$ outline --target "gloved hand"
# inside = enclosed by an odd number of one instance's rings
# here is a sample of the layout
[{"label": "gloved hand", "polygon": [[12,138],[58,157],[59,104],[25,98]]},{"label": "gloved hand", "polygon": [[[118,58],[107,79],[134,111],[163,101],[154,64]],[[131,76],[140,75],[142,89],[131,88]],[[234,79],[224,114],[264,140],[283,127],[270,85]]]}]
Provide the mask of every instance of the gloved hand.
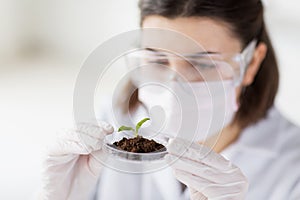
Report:
[{"label": "gloved hand", "polygon": [[101,149],[103,140],[106,135],[113,132],[113,127],[105,122],[99,122],[100,126],[85,124],[78,124],[76,130],[65,131],[60,135],[55,145],[50,149],[44,164],[43,181],[43,187],[40,195],[40,199],[58,200],[77,199],[89,199],[90,194],[95,187],[102,166],[98,159],[105,159],[105,154]]},{"label": "gloved hand", "polygon": [[218,199],[219,200],[224,199],[239,200],[244,199],[248,189],[248,183],[246,178],[238,167],[234,166],[231,162],[227,160],[221,155],[214,152],[210,149],[202,145],[185,141],[181,139],[175,139],[166,147],[169,153],[165,158],[174,170],[175,175],[178,180],[189,187],[190,191],[190,196],[192,200],[201,200],[205,199],[214,200]]}]

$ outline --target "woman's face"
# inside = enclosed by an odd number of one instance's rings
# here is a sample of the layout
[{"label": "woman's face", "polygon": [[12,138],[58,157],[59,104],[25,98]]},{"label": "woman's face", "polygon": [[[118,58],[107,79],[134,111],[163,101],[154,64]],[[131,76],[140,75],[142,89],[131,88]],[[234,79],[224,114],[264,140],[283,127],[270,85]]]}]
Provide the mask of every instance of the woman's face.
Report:
[{"label": "woman's face", "polygon": [[[243,49],[242,50],[243,45],[241,41],[235,35],[231,30],[230,25],[224,22],[202,17],[182,17],[171,19],[159,16],[153,15],[155,16],[149,16],[145,18],[142,24],[142,28],[155,28],[168,29],[176,31],[181,33],[191,38],[199,44],[204,48],[206,52],[213,52],[220,53],[233,54],[240,53]],[[264,48],[259,45],[255,51],[253,59],[249,65],[243,81],[240,87],[236,88],[237,98],[240,94],[241,86],[246,86],[251,84],[265,56],[266,51],[266,47]]]}]

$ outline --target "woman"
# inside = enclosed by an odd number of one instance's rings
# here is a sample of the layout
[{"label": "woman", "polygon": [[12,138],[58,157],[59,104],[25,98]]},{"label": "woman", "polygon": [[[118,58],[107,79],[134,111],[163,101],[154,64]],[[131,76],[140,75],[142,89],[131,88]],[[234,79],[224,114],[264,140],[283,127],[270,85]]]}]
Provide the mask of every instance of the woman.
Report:
[{"label": "woman", "polygon": [[[186,154],[184,158],[179,157],[179,151],[184,142],[179,140],[170,145],[168,149],[170,155],[166,157],[166,161],[179,160],[172,165],[170,170],[165,170],[149,175],[136,175],[114,172],[102,166],[91,154],[102,156],[101,144],[104,136],[113,132],[112,126],[104,122],[98,126],[85,124],[78,126],[76,130],[65,133],[63,138],[58,142],[58,146],[51,152],[46,160],[45,181],[43,196],[47,199],[187,199],[197,200],[207,199],[300,199],[300,129],[285,119],[273,106],[278,87],[278,70],[273,48],[268,36],[263,18],[263,8],[260,0],[239,1],[235,0],[214,1],[210,0],[140,0],[139,5],[141,12],[141,28],[157,28],[173,30],[182,33],[200,44],[209,52],[217,52],[217,54],[239,54],[255,41],[255,47],[248,62],[239,85],[235,89],[238,108],[231,123],[223,129],[220,137],[213,147],[214,152],[209,152],[207,159],[200,159],[202,155],[196,155],[197,149],[202,145],[195,143],[189,147],[190,154]],[[130,99],[130,110],[138,109],[140,100],[144,104],[138,90]],[[207,139],[206,144],[210,145],[212,138]],[[182,189],[180,183],[188,187]],[[174,175],[169,172],[173,170]]]}]

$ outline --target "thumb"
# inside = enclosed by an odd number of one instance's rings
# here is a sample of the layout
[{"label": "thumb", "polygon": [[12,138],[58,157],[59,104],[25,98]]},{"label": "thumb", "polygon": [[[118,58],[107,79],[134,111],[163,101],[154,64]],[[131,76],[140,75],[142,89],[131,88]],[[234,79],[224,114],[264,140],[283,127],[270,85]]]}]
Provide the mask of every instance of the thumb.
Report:
[{"label": "thumb", "polygon": [[88,164],[92,174],[95,174],[93,175],[98,176],[103,166],[105,166],[105,163],[108,155],[102,150],[98,150],[96,151],[95,151],[90,154],[89,155],[89,159]]}]

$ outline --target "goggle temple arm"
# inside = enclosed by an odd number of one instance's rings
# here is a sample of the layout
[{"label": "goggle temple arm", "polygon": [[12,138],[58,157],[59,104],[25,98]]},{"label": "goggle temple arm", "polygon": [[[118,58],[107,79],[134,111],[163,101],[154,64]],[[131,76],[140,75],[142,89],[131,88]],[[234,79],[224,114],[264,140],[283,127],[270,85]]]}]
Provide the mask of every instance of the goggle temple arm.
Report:
[{"label": "goggle temple arm", "polygon": [[241,83],[244,77],[246,71],[252,59],[256,48],[257,42],[257,40],[255,39],[251,41],[242,52],[241,54],[243,59],[242,59],[243,61],[240,72],[241,72],[240,74],[240,78],[239,83]]}]

